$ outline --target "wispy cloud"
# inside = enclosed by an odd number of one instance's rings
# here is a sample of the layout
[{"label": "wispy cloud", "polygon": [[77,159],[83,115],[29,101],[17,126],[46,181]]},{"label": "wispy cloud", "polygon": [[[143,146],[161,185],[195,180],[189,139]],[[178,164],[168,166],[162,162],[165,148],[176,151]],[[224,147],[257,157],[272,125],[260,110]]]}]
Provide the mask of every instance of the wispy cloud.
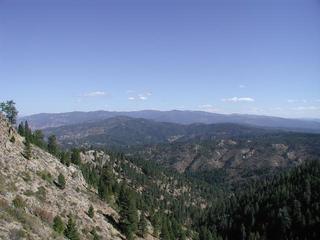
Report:
[{"label": "wispy cloud", "polygon": [[135,100],[140,100],[144,101],[149,99],[150,96],[151,98],[152,94],[151,92],[147,92],[133,95],[134,91],[129,91],[131,92],[126,91],[128,92],[126,93],[131,95],[128,98],[128,100],[134,101]]},{"label": "wispy cloud", "polygon": [[242,84],[241,85],[240,83],[239,88],[244,89],[242,88],[246,88],[246,85]]},{"label": "wispy cloud", "polygon": [[231,98],[226,98],[220,99],[224,102],[235,102],[233,103],[240,102],[254,102],[255,100],[253,98],[249,97],[233,97]]},{"label": "wispy cloud", "polygon": [[219,109],[210,104],[202,104],[204,105],[199,105],[198,108],[203,111],[210,112],[218,112],[219,110]]},{"label": "wispy cloud", "polygon": [[292,108],[293,110],[300,111],[311,111],[320,110],[320,107],[312,106],[298,106],[300,107],[296,107]]},{"label": "wispy cloud", "polygon": [[273,107],[268,109],[271,111],[281,111],[284,109],[280,107]]},{"label": "wispy cloud", "polygon": [[287,102],[290,103],[306,103],[309,102],[305,99],[288,99]]},{"label": "wispy cloud", "polygon": [[145,95],[139,94],[138,97],[138,99],[142,100],[146,100],[149,98]]},{"label": "wispy cloud", "polygon": [[102,91],[92,91],[94,92],[89,92],[82,95],[85,97],[94,97],[105,96],[107,95],[106,92]]}]

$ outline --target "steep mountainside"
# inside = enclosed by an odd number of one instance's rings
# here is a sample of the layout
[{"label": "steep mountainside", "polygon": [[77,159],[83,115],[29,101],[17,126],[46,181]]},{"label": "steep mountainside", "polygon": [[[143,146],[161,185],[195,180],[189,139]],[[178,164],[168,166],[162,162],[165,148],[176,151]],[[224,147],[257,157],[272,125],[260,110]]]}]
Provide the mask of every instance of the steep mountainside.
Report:
[{"label": "steep mountainside", "polygon": [[136,118],[143,118],[160,122],[167,122],[183,124],[202,123],[206,124],[225,123],[248,124],[263,127],[280,128],[298,131],[320,132],[320,123],[316,121],[296,119],[289,119],[274,117],[253,115],[231,114],[229,115],[212,113],[200,111],[180,111],[176,110],[170,111],[166,111],[144,110],[145,111],[123,112],[97,111],[91,112],[74,112],[50,114],[43,113],[24,117],[19,120],[23,121],[27,120],[31,125],[33,129],[41,129],[51,127],[56,127],[81,123],[104,120],[110,118],[120,116],[124,116]]},{"label": "steep mountainside", "polygon": [[[34,145],[29,145],[26,139],[35,142],[35,134],[26,128],[22,138],[1,115],[0,122],[0,217],[0,238],[7,239],[63,239],[63,234],[69,239],[141,239],[154,240],[161,239],[172,240],[176,239],[187,240],[194,239],[198,233],[191,227],[190,216],[193,212],[197,212],[209,206],[209,200],[213,201],[223,196],[222,191],[203,182],[187,178],[174,172],[169,171],[154,163],[140,159],[129,158],[120,153],[93,150],[81,151],[73,148],[72,153],[55,148],[55,157],[42,149],[53,150],[48,144],[41,142],[41,149]],[[77,230],[79,238],[67,236],[71,222]],[[57,217],[61,218],[62,226],[65,230],[56,227],[56,221]],[[61,175],[65,180],[61,181]]]},{"label": "steep mountainside", "polygon": [[[63,239],[62,235],[58,234],[52,230],[52,226],[54,218],[59,215],[66,224],[68,217],[72,215],[75,221],[81,235],[81,239],[92,239],[93,235],[89,232],[95,229],[105,239],[123,239],[122,234],[109,223],[106,217],[106,215],[118,222],[119,215],[116,211],[105,203],[98,199],[97,195],[91,191],[77,167],[71,166],[67,167],[54,157],[36,146],[31,146],[32,156],[29,161],[26,157],[24,141],[0,114],[0,216],[0,239]],[[58,177],[61,173],[65,178],[65,186],[63,190],[59,184]],[[96,212],[94,218],[90,218],[87,212],[91,204]]]}]

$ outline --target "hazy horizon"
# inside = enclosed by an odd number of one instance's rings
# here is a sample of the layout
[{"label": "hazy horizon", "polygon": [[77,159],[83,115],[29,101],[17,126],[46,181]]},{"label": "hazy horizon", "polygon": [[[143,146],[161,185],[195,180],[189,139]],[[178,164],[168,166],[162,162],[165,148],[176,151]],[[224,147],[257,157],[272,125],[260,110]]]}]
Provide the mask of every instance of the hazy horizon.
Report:
[{"label": "hazy horizon", "polygon": [[176,111],[189,112],[200,112],[212,114],[231,115],[239,115],[246,116],[244,115],[267,117],[272,117],[279,118],[303,120],[316,121],[320,121],[320,118],[307,118],[309,117],[303,118],[298,118],[284,117],[272,115],[258,114],[235,113],[223,113],[211,112],[203,110],[197,110],[183,109],[185,110],[177,109],[172,109],[164,110],[150,109],[134,110],[128,111],[124,110],[124,111],[101,110],[97,109],[99,110],[82,111],[74,110],[75,111],[63,112],[42,112],[25,115],[23,115],[19,114],[18,118],[22,118],[36,115],[47,114],[62,114],[79,112],[82,113],[102,112],[117,112],[121,113],[134,112],[149,111],[168,112]]}]

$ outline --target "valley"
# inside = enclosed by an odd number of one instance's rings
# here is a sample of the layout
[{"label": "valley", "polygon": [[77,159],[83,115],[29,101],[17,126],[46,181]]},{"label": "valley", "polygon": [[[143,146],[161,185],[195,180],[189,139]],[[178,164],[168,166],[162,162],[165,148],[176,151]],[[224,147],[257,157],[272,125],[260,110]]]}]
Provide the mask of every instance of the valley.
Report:
[{"label": "valley", "polygon": [[[4,221],[0,222],[1,236],[7,238],[18,236],[34,239],[107,239],[194,240],[255,239],[318,239],[319,210],[320,134],[291,131],[284,129],[261,127],[229,123],[206,124],[202,123],[184,124],[161,122],[141,118],[115,117],[100,121],[74,124],[40,130],[32,130],[28,121],[21,122],[15,130],[5,118],[1,115],[1,180],[1,208]],[[37,224],[42,226],[42,232],[36,229]]]}]

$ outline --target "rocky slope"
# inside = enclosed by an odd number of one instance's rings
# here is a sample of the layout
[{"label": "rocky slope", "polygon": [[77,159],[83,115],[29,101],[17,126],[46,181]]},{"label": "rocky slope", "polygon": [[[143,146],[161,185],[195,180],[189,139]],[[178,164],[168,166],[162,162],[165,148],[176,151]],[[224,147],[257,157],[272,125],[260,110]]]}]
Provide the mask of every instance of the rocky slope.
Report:
[{"label": "rocky slope", "polygon": [[[23,154],[25,150],[24,138],[20,137],[4,118],[1,114],[0,117],[0,224],[0,239],[64,239],[62,235],[57,234],[52,228],[53,218],[59,214],[66,224],[69,215],[74,216],[79,231],[81,235],[81,239],[94,239],[90,232],[94,227],[98,234],[104,239],[110,239],[119,240],[124,238],[120,232],[108,222],[106,216],[113,219],[116,223],[119,217],[118,213],[105,203],[100,201],[97,197],[96,193],[89,189],[81,173],[78,168],[72,165],[68,167],[60,163],[60,161],[38,147],[32,146],[32,156],[30,160],[26,159]],[[63,174],[66,181],[66,185],[64,189],[59,188],[56,182],[59,174]],[[88,216],[87,212],[91,203],[96,213],[92,219]]]}]

